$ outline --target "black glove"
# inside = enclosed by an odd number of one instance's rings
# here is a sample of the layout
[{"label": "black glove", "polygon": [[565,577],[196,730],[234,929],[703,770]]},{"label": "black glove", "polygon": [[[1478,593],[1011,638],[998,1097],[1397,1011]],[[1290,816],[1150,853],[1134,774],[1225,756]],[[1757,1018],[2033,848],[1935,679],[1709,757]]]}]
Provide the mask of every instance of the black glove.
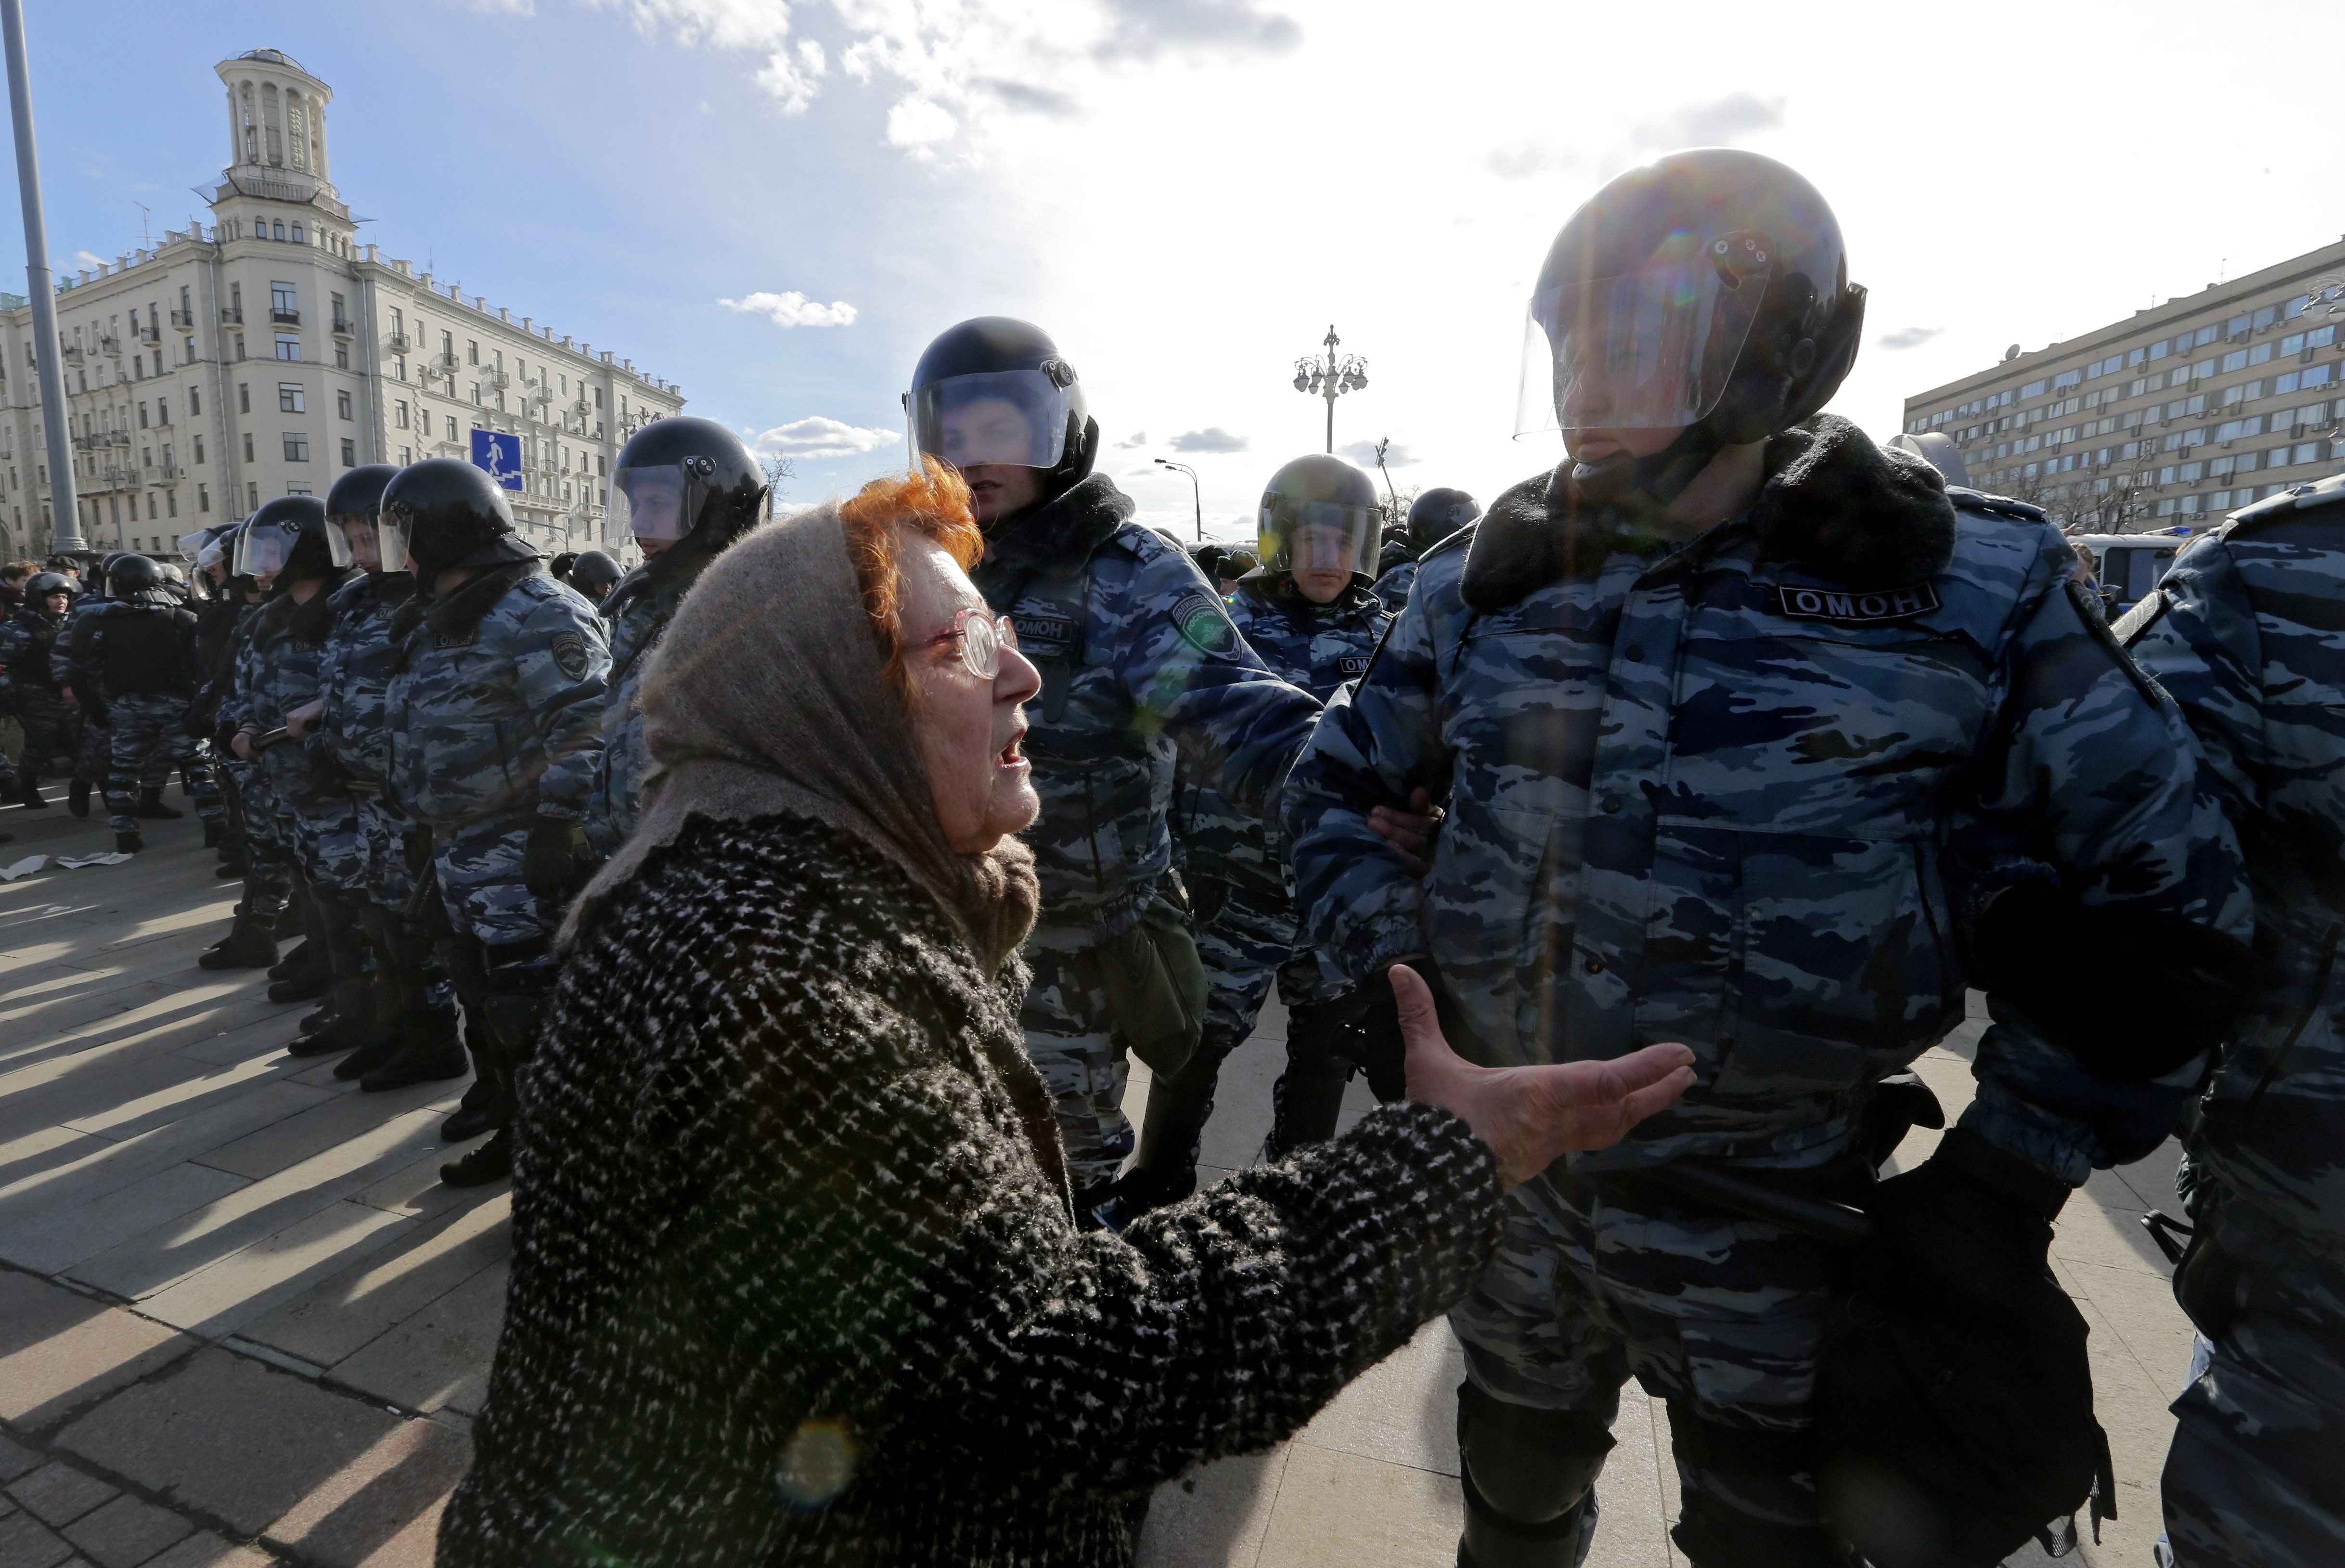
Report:
[{"label": "black glove", "polygon": [[583,822],[539,815],[530,826],[523,860],[523,883],[533,896],[546,902],[566,902],[575,887],[579,863],[586,843]]},{"label": "black glove", "polygon": [[[1376,972],[1353,995],[1358,1006],[1356,1039],[1359,1063],[1381,1101],[1397,1098],[1405,1092],[1406,1045],[1401,1028],[1388,966]],[[1395,961],[1407,966],[1425,980],[1434,997],[1437,1021],[1454,1050],[1457,1037],[1452,1007],[1429,955],[1413,955]]]},{"label": "black glove", "polygon": [[210,733],[216,750],[223,756],[235,759],[233,744],[239,726],[230,722],[221,720]]}]

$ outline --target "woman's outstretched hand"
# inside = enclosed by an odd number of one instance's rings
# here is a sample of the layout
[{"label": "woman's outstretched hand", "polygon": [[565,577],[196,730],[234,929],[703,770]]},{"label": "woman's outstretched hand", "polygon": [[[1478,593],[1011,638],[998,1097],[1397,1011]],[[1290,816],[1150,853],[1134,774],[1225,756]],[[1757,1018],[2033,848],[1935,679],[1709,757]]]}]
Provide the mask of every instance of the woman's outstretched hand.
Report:
[{"label": "woman's outstretched hand", "polygon": [[1692,1051],[1680,1044],[1653,1045],[1613,1060],[1501,1068],[1484,1068],[1462,1059],[1449,1047],[1440,1030],[1431,994],[1424,980],[1406,966],[1395,965],[1389,972],[1406,1050],[1406,1077],[1408,1098],[1452,1110],[1494,1149],[1503,1187],[1510,1189],[1541,1171],[1567,1150],[1594,1150],[1610,1147],[1639,1121],[1674,1103],[1694,1081]]}]

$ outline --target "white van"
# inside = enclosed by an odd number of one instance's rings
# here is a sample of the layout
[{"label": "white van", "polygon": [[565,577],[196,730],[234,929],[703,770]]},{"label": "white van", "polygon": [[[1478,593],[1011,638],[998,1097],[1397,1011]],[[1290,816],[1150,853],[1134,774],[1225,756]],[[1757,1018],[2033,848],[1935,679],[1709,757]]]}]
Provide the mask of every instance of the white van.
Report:
[{"label": "white van", "polygon": [[2186,527],[2177,527],[2148,533],[2116,535],[2086,533],[2068,536],[2071,544],[2093,551],[2099,563],[2096,576],[2113,620],[2148,594],[2169,569],[2178,552],[2200,531]]}]

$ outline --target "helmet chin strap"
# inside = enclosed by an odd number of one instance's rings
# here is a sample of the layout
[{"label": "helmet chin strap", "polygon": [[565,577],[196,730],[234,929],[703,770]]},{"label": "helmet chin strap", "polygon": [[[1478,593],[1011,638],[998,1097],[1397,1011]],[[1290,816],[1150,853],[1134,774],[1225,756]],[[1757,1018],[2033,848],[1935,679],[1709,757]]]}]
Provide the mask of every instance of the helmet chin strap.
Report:
[{"label": "helmet chin strap", "polygon": [[1633,496],[1657,507],[1666,507],[1692,482],[1727,444],[1708,418],[1683,428],[1670,444],[1659,452],[1640,457],[1623,451],[1591,462],[1575,462],[1568,482],[1577,504],[1591,508],[1629,503]]}]

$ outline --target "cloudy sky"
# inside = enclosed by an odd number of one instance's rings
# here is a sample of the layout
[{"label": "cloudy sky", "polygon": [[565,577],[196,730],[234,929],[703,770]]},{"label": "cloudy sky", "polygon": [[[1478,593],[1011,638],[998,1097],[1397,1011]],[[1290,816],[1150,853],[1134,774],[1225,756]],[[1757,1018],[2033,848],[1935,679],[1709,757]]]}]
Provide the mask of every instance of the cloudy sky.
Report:
[{"label": "cloudy sky", "polygon": [[261,44],[283,49],[330,84],[333,178],[383,249],[683,384],[692,408],[799,460],[791,500],[817,500],[902,460],[898,394],[923,344],[958,319],[1000,312],[1045,325],[1082,375],[1110,446],[1103,461],[1153,522],[1189,523],[1189,483],[1150,461],[1171,457],[1200,470],[1207,531],[1244,535],[1262,481],[1284,459],[1320,449],[1324,405],[1293,389],[1294,362],[1335,326],[1370,379],[1336,406],[1336,447],[1357,456],[1386,437],[1396,485],[1460,484],[1484,496],[1555,460],[1555,436],[1511,437],[1526,292],[1554,229],[1609,173],[1680,145],[1741,144],[1802,167],[1836,206],[1871,306],[1866,349],[1835,408],[1885,437],[1909,392],[2322,244],[2345,232],[2345,33],[2303,5],[1624,5],[1475,0],[437,0],[28,6],[54,265],[116,255],[193,215],[228,153],[214,60]]}]

